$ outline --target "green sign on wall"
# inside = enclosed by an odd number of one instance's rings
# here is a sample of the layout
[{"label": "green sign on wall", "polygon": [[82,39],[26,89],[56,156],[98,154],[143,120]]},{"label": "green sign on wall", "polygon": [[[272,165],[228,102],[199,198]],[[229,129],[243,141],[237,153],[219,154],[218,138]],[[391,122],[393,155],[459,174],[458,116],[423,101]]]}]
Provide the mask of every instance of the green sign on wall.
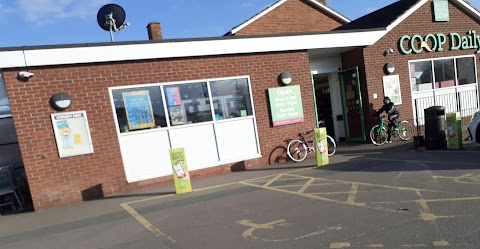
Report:
[{"label": "green sign on wall", "polygon": [[273,88],[268,89],[269,100],[273,126],[279,126],[291,124],[304,122],[304,116],[302,104],[301,90],[299,85],[295,85],[293,86]]},{"label": "green sign on wall", "polygon": [[449,16],[448,1],[446,0],[434,0],[433,4],[434,10],[434,21],[439,22],[448,22],[449,20]]}]

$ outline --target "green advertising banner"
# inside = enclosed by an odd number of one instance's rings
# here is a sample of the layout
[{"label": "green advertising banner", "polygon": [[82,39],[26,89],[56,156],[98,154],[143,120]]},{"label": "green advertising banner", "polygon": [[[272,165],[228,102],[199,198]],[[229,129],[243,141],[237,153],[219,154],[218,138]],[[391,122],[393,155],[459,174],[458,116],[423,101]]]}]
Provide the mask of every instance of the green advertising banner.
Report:
[{"label": "green advertising banner", "polygon": [[433,1],[434,11],[434,21],[437,22],[448,22],[449,20],[449,16],[448,1],[446,0],[435,0]]},{"label": "green advertising banner", "polygon": [[179,148],[177,149],[172,149],[168,152],[170,152],[170,157],[172,165],[174,181],[177,194],[182,194],[192,192],[192,189],[190,177],[188,170],[184,148]]},{"label": "green advertising banner", "polygon": [[299,85],[292,86],[273,88],[268,89],[268,93],[273,126],[281,126],[291,124],[304,122],[304,116],[302,102],[301,91]]},{"label": "green advertising banner", "polygon": [[461,149],[463,148],[462,137],[462,129],[461,116],[459,112],[455,113],[447,114],[446,117],[447,134],[448,148],[451,149]]},{"label": "green advertising banner", "polygon": [[315,128],[315,137],[316,151],[316,155],[317,167],[320,167],[325,166],[329,164],[328,149],[327,135],[327,131],[325,127],[320,127],[322,128]]}]

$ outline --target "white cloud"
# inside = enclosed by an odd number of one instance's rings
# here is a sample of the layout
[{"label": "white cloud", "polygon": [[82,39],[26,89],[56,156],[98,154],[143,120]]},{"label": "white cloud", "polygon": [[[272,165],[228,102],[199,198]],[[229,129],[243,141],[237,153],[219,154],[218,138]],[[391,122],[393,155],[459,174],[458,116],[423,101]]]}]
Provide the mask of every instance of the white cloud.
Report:
[{"label": "white cloud", "polygon": [[252,8],[256,7],[256,4],[254,3],[248,2],[244,2],[242,3],[241,3],[240,7],[243,8]]},{"label": "white cloud", "polygon": [[23,18],[32,23],[40,25],[55,22],[60,19],[75,18],[81,18],[94,17],[100,7],[107,3],[111,2],[111,0],[80,0],[82,1],[74,0],[17,0],[18,9],[19,13],[22,13]]}]

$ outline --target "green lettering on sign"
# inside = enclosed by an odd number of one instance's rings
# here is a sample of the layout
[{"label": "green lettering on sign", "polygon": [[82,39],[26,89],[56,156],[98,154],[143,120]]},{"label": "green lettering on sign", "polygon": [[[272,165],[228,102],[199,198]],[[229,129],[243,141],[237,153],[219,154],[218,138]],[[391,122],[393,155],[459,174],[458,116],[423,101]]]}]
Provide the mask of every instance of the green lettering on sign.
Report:
[{"label": "green lettering on sign", "polygon": [[434,21],[437,22],[448,22],[449,20],[449,14],[448,1],[446,0],[434,0],[433,4],[434,14]]}]

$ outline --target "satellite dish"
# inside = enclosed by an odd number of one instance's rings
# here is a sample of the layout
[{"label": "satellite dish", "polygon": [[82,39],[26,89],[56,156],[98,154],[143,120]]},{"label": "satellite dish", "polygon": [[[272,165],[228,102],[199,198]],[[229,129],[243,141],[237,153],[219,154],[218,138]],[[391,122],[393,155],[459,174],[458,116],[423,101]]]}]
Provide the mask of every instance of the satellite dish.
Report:
[{"label": "satellite dish", "polygon": [[113,32],[116,32],[130,25],[129,23],[125,23],[126,14],[123,8],[116,4],[107,4],[100,8],[97,14],[97,21],[100,27],[104,30],[110,32],[111,41],[114,42],[113,36]]}]

